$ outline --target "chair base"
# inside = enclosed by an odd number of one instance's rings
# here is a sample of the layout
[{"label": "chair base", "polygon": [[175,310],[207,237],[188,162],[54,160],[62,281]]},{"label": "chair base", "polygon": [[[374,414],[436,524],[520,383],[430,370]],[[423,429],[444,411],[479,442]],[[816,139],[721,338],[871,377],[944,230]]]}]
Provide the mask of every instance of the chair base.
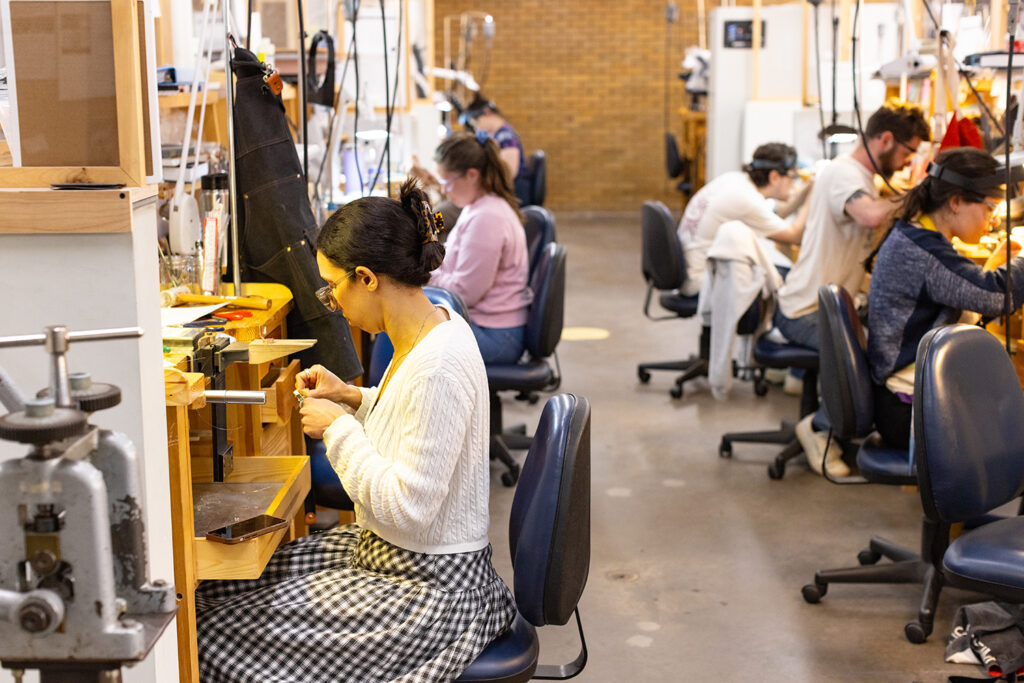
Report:
[{"label": "chair base", "polygon": [[[814,582],[801,588],[803,597],[808,603],[817,604],[827,592],[829,584],[923,584],[924,587],[917,617],[905,625],[904,632],[909,642],[917,644],[924,643],[933,630],[935,613],[942,589],[946,583],[945,575],[928,559],[929,551],[942,529],[925,519],[922,531],[922,552],[918,553],[879,537],[871,537],[868,548],[858,553],[859,566],[836,569],[820,570],[815,573]],[[883,557],[892,562],[877,564]]]},{"label": "chair base", "polygon": [[501,480],[504,486],[511,487],[515,485],[518,480],[521,468],[519,464],[511,454],[511,450],[524,450],[529,449],[532,442],[532,436],[527,435],[525,425],[515,425],[507,430],[503,429],[502,409],[500,396],[495,392],[490,394],[490,425],[491,431],[489,451],[490,459],[499,461],[506,467],[506,471],[501,474]]},{"label": "chair base", "polygon": [[693,355],[684,360],[641,363],[637,365],[637,371],[638,379],[641,383],[646,384],[651,380],[651,371],[663,371],[684,372],[692,365],[700,360],[697,356]]},{"label": "chair base", "polygon": [[786,467],[789,461],[803,454],[803,448],[796,436],[794,423],[787,421],[783,421],[778,430],[768,431],[728,433],[723,435],[719,446],[719,456],[723,458],[732,458],[732,444],[736,442],[743,443],[754,443],[777,444],[784,445],[768,468],[768,475],[770,479],[775,480],[781,479],[784,475]]}]

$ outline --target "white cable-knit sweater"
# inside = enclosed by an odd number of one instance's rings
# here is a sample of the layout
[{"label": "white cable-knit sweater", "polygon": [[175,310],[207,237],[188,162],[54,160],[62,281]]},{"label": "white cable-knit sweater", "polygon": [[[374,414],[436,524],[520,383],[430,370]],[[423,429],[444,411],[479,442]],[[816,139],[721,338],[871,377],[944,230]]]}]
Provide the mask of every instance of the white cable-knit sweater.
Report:
[{"label": "white cable-knit sweater", "polygon": [[395,372],[377,406],[378,388],[362,389],[362,402],[357,412],[338,417],[323,434],[328,458],[355,506],[356,522],[392,544],[417,552],[443,554],[475,551],[487,546],[489,513],[489,404],[486,373],[471,327],[456,313],[446,308],[451,319],[435,326],[418,342]]}]

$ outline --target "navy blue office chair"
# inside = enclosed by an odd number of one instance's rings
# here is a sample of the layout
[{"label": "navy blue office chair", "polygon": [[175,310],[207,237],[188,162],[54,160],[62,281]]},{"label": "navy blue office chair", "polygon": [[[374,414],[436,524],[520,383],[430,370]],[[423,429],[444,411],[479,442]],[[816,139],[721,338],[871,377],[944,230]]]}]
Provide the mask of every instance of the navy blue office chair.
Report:
[{"label": "navy blue office chair", "polygon": [[[1024,398],[1015,369],[998,339],[984,330],[973,326],[957,325],[934,329],[924,336],[917,351],[913,419],[913,452],[917,468],[919,488],[926,518],[947,530],[953,524],[972,521],[1024,494]],[[933,550],[935,562],[942,567],[940,583],[984,593],[1008,602],[1024,603],[1024,517],[1017,516],[992,522],[968,531],[947,545],[936,545]]]},{"label": "navy blue office chair", "polygon": [[[306,440],[310,463],[311,488],[315,505],[340,510],[352,510],[354,506],[344,489],[337,474],[333,469],[327,457],[324,441],[307,437]],[[366,385],[371,386],[378,384],[393,354],[393,347],[386,333],[381,332],[375,338],[370,350],[369,369],[366,380]],[[431,286],[427,286],[422,289],[432,303],[439,305],[446,305],[468,320],[467,308],[459,295],[447,289]]]},{"label": "navy blue office chair", "polygon": [[[758,336],[752,353],[755,363],[764,368],[796,368],[804,370],[803,385],[800,404],[800,418],[815,412],[818,406],[817,386],[818,364],[818,352],[810,348],[791,343],[778,343],[771,338],[771,331]],[[732,443],[762,443],[784,445],[768,468],[769,478],[775,480],[783,478],[788,461],[804,453],[795,432],[795,422],[783,421],[778,430],[727,433],[722,436],[719,447],[719,457],[732,458]]]},{"label": "navy blue office chair", "polygon": [[534,274],[542,252],[547,244],[557,241],[554,216],[551,211],[541,206],[530,205],[524,206],[520,209],[523,216],[523,225],[527,240],[529,268],[529,278],[531,281]]},{"label": "navy blue office chair", "polygon": [[557,389],[562,379],[546,360],[553,355],[563,330],[566,277],[566,247],[557,243],[550,243],[544,248],[531,284],[534,295],[527,317],[525,340],[526,353],[516,364],[486,365],[490,398],[491,457],[503,463],[507,469],[500,477],[506,486],[514,485],[519,475],[519,466],[510,453],[510,448],[529,448],[531,438],[525,435],[525,427],[507,431],[503,427],[502,405],[499,391],[517,391],[521,395],[527,395],[531,392]]},{"label": "navy blue office chair", "polygon": [[[645,316],[655,321],[688,318],[697,314],[698,296],[683,296],[676,291],[684,284],[687,274],[683,250],[677,235],[675,223],[669,210],[661,201],[648,201],[643,204],[641,216],[642,240],[642,272],[647,285],[643,311]],[[684,360],[672,361],[645,362],[637,365],[637,373],[640,383],[648,383],[653,370],[665,370],[682,373],[676,380],[670,393],[675,398],[682,397],[682,385],[687,381],[707,374],[707,360],[710,342],[710,330],[705,327],[700,340],[700,354]],[[651,298],[655,290],[660,291],[658,300],[661,307],[672,314],[667,316],[653,316],[650,311]]]},{"label": "navy blue office chair", "polygon": [[[832,284],[820,288],[818,299],[820,345],[819,364],[822,403],[831,426],[831,437],[850,449],[858,441],[857,464],[860,476],[847,478],[835,483],[875,483],[895,485],[916,485],[917,479],[907,450],[888,447],[874,429],[873,384],[867,357],[864,332],[851,297],[843,288]],[[935,584],[938,578],[927,551],[936,541],[937,527],[925,520],[922,535],[922,549],[919,553],[897,545],[881,537],[871,537],[868,548],[857,554],[860,566],[816,571],[813,583],[803,586],[802,594],[807,603],[818,604],[832,583],[925,583],[917,620],[908,623],[904,630],[909,641],[921,644],[931,632],[938,596]],[[892,562],[877,564],[883,557]],[[822,472],[831,480],[822,462]]]},{"label": "navy blue office chair", "polygon": [[546,197],[546,154],[541,150],[536,150],[525,161],[526,173],[514,179],[514,192],[521,206],[533,205],[542,206]]},{"label": "navy blue office chair", "polygon": [[[492,641],[457,681],[463,682],[516,683],[534,678],[567,679],[581,672],[587,663],[587,650],[579,613],[578,603],[588,579],[590,560],[590,407],[586,399],[568,393],[551,397],[545,406],[522,471],[521,479],[513,500],[509,524],[509,539],[513,569],[513,590],[518,613],[510,630]],[[557,666],[538,665],[539,643],[536,628],[549,624],[564,625],[574,615],[582,648],[573,662]]]}]

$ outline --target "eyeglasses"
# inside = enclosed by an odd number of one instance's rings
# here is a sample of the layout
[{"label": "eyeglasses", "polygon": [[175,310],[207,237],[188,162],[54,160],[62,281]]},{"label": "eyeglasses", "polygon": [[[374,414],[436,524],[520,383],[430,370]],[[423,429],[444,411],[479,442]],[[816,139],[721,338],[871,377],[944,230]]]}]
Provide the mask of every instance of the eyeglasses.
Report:
[{"label": "eyeglasses", "polygon": [[454,182],[460,178],[464,177],[466,175],[466,171],[458,174],[443,181],[443,192],[447,194],[451,191]]},{"label": "eyeglasses", "polygon": [[[315,295],[328,311],[335,312],[341,310],[341,306],[334,295],[334,291],[340,283],[333,283],[328,282],[328,284],[316,290]],[[355,276],[354,272],[347,273],[344,279],[351,279]]]},{"label": "eyeglasses", "polygon": [[316,290],[315,294],[317,298],[329,311],[334,312],[338,311],[341,307],[333,295],[334,285],[327,285]]},{"label": "eyeglasses", "polygon": [[990,209],[990,211],[994,212],[998,209],[998,204],[989,199],[984,199],[979,203],[983,204]]},{"label": "eyeglasses", "polygon": [[917,149],[909,145],[905,142],[897,139],[896,142],[905,149],[912,154],[917,154]]}]

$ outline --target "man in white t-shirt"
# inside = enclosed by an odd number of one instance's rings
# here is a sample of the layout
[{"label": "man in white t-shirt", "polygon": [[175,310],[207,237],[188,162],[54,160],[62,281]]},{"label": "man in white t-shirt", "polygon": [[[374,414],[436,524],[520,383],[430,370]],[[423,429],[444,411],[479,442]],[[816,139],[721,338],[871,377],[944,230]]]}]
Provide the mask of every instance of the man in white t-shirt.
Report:
[{"label": "man in white t-shirt", "polygon": [[[837,157],[817,175],[809,202],[810,210],[798,258],[779,291],[774,324],[788,340],[818,350],[818,288],[831,282],[842,286],[852,295],[859,292],[865,272],[864,261],[870,253],[875,230],[889,220],[899,203],[880,197],[874,181],[875,173],[887,179],[907,165],[922,142],[930,139],[930,129],[920,107],[891,100],[869,118],[861,141],[852,153]],[[796,425],[796,433],[813,469],[820,474],[826,437],[823,432],[814,432],[811,414]],[[841,458],[841,449],[834,441],[824,462],[831,476],[847,476],[850,470]]]},{"label": "man in white t-shirt", "polygon": [[759,146],[754,152],[752,161],[740,171],[726,172],[701,188],[688,202],[678,229],[678,235],[683,247],[688,277],[679,292],[686,296],[695,296],[699,293],[706,268],[707,254],[720,226],[729,221],[740,221],[760,237],[767,237],[780,243],[799,244],[807,216],[807,205],[806,201],[791,225],[775,213],[769,199],[787,201],[792,193],[797,158],[795,149],[782,143],[770,143]]},{"label": "man in white t-shirt", "polygon": [[875,173],[888,178],[907,165],[921,142],[930,139],[930,128],[919,107],[890,101],[868,119],[864,138],[852,153],[837,157],[818,174],[809,200],[809,213],[798,258],[778,293],[778,308],[775,319],[776,326],[792,342],[815,349],[819,348],[817,325],[818,288],[829,283],[841,284],[851,295],[858,292],[865,273],[864,262],[870,252],[875,229],[888,221],[898,204],[880,197],[874,182]]}]

